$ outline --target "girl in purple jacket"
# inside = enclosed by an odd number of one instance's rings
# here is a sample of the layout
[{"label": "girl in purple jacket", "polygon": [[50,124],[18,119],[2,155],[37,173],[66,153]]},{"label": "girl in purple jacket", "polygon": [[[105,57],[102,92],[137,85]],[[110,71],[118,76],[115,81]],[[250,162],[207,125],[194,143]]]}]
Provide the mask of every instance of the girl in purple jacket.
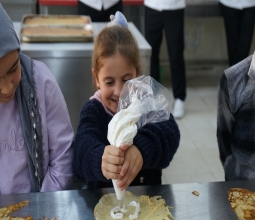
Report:
[{"label": "girl in purple jacket", "polygon": [[73,130],[70,121],[66,104],[56,81],[49,70],[43,63],[33,60],[20,52],[20,45],[11,20],[0,3],[0,110],[0,123],[1,127],[0,136],[0,194],[38,192],[62,190],[67,188],[71,184],[72,176],[72,168],[71,166],[72,154]]}]

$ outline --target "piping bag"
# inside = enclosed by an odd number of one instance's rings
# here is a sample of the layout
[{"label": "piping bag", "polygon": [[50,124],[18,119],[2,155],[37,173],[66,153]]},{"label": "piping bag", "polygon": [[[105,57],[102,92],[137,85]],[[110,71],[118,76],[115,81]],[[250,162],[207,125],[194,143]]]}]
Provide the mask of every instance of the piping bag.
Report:
[{"label": "piping bag", "polygon": [[[133,144],[133,140],[137,133],[138,129],[148,123],[154,123],[167,120],[170,118],[170,114],[172,106],[172,96],[168,89],[163,86],[151,77],[142,75],[142,76],[129,80],[125,83],[121,92],[119,99],[118,109],[116,114],[113,117],[108,126],[108,133],[107,138],[111,145],[119,148],[122,144],[126,144],[127,146],[131,146]],[[119,203],[120,210],[123,206],[123,201],[125,190],[120,190],[117,186],[118,180],[112,180],[113,183],[117,199]]]}]

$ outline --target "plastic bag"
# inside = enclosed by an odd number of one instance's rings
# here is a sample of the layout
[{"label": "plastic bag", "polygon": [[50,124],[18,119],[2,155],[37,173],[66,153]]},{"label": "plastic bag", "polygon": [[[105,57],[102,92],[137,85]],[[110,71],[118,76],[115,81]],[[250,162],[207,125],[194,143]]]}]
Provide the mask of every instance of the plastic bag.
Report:
[{"label": "plastic bag", "polygon": [[[149,76],[141,76],[134,79],[127,81],[124,85],[119,98],[118,111],[113,117],[108,126],[108,132],[107,136],[108,140],[112,146],[120,147],[122,143],[130,147],[133,143],[133,140],[137,133],[137,129],[142,126],[148,123],[153,123],[163,121],[169,119],[172,105],[172,96],[168,89],[160,84],[155,80]],[[113,183],[116,194],[118,201],[123,199],[125,190],[120,190],[117,186],[117,180],[112,179]]]},{"label": "plastic bag", "polygon": [[125,83],[119,98],[118,112],[123,109],[126,109],[131,103],[140,102],[140,109],[141,117],[137,123],[136,122],[138,129],[148,123],[153,123],[168,120],[172,109],[173,98],[169,90],[155,80],[151,77],[142,75],[142,76],[130,80]]},{"label": "plastic bag", "polygon": [[149,76],[141,76],[128,81],[124,85],[119,98],[118,111],[114,116],[110,122],[108,126],[108,135],[107,137],[111,145],[118,147],[122,144],[129,146],[133,144],[133,139],[137,133],[137,129],[143,126],[148,123],[153,123],[163,121],[169,119],[173,100],[172,96],[168,89],[163,86],[151,77]]}]

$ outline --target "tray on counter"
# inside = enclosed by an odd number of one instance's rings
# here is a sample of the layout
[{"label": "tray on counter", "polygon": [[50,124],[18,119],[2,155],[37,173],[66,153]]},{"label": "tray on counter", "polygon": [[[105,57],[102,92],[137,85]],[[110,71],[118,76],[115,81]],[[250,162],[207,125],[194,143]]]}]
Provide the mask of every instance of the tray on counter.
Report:
[{"label": "tray on counter", "polygon": [[93,41],[93,28],[90,16],[63,15],[25,15],[22,20],[20,34],[20,39],[24,42],[76,42]]}]

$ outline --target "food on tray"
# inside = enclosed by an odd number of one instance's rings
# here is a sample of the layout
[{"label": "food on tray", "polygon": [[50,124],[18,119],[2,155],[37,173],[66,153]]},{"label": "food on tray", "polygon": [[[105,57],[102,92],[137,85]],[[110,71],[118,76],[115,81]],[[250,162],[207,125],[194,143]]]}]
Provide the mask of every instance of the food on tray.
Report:
[{"label": "food on tray", "polygon": [[[9,217],[11,216],[7,217],[0,218],[0,220],[33,220],[31,216],[25,217],[24,218],[20,217]],[[43,217],[43,220],[57,220],[57,218],[55,217],[51,219]]]},{"label": "food on tray", "polygon": [[90,18],[86,16],[38,16],[34,15],[36,16],[29,16],[24,19],[24,24],[27,25],[80,25],[89,24],[90,22]]},{"label": "food on tray", "polygon": [[28,206],[30,201],[26,200],[25,201],[15,204],[4,207],[0,209],[0,220],[12,220],[10,219],[17,220],[33,220],[31,216],[23,217],[12,217],[8,215],[11,214],[16,211],[24,207],[24,206]]},{"label": "food on tray", "polygon": [[[164,219],[165,220],[169,219],[174,220],[173,216],[172,215],[169,210],[171,208],[165,204],[165,200],[160,197],[162,196],[157,196],[151,197],[143,195],[138,197],[134,195],[130,192],[126,191],[125,194],[123,202],[127,211],[127,212],[122,213],[125,215],[120,219],[126,220],[130,220],[129,216],[134,214],[136,207],[129,204],[133,201],[134,201],[140,204],[140,211],[138,217],[139,220],[147,219],[160,220]],[[111,220],[113,219],[110,214],[110,213],[113,208],[118,206],[118,202],[115,193],[111,193],[103,196],[99,201],[94,210],[94,215],[96,220]]]},{"label": "food on tray", "polygon": [[[18,210],[24,207],[29,205],[29,200],[26,200],[19,203],[10,205],[2,208],[0,208],[0,220],[32,220],[34,219],[30,216],[22,217],[17,217],[9,216],[9,215]],[[45,220],[49,220],[51,219],[45,218],[43,215],[43,219]],[[57,218],[55,217],[50,220],[57,220]]]},{"label": "food on tray", "polygon": [[194,191],[191,193],[197,196],[201,195],[198,193],[200,192],[195,191]]},{"label": "food on tray", "polygon": [[90,17],[89,16],[55,15],[26,15],[23,19],[20,34],[21,35],[20,39],[25,42],[76,42],[93,41],[93,29]]},{"label": "food on tray", "polygon": [[70,37],[77,36],[90,36],[92,35],[92,31],[91,29],[75,28],[60,27],[56,28],[46,27],[25,27],[24,29],[23,27],[21,34],[33,37],[36,36],[45,37],[49,36],[53,37],[64,36],[72,36]]},{"label": "food on tray", "polygon": [[231,188],[228,192],[228,199],[232,208],[236,214],[238,218],[238,220],[250,220],[255,219],[255,192],[252,192],[246,189],[238,188]]},{"label": "food on tray", "polygon": [[[18,210],[24,207],[24,206],[28,206],[29,204],[29,200],[25,200],[25,201],[15,204],[4,207],[0,209],[0,219],[1,219],[8,216],[10,214],[11,214],[17,210]],[[29,219],[28,216],[27,218]]]},{"label": "food on tray", "polygon": [[54,216],[52,219],[47,218],[43,216],[43,220],[57,220],[56,216],[55,218]]},{"label": "food on tray", "polygon": [[31,216],[27,216],[29,217],[23,217],[25,218],[19,217],[6,217],[0,218],[0,220],[33,220]]}]

